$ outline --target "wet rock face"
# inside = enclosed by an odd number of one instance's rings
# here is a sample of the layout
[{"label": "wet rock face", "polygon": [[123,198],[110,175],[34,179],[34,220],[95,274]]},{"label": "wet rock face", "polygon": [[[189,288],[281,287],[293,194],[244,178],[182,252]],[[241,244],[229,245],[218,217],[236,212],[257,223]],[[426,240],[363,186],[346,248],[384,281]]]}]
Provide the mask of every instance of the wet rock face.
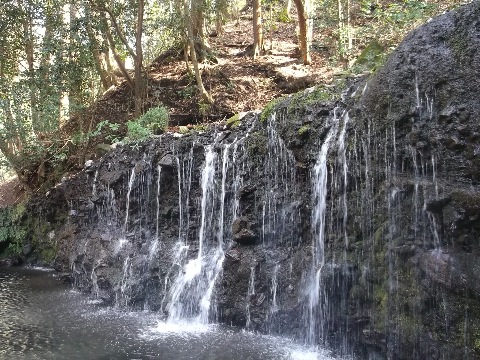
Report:
[{"label": "wet rock face", "polygon": [[478,183],[480,179],[480,154],[478,150],[480,135],[478,96],[480,89],[478,70],[480,66],[480,8],[477,2],[434,19],[409,34],[380,71],[368,83],[360,105],[368,109],[377,123],[395,124],[398,137],[406,137],[408,144],[420,150],[434,149],[447,156],[449,174],[453,181],[457,180]]},{"label": "wet rock face", "polygon": [[480,142],[480,107],[477,102],[480,84],[480,4],[476,2],[432,20],[409,34],[382,69],[368,81],[363,94],[355,106],[357,115],[363,119],[362,132],[370,130],[385,155],[376,154],[372,166],[386,169],[375,182],[380,194],[388,197],[383,208],[386,216],[376,215],[371,246],[376,254],[384,257],[384,261],[362,259],[365,264],[371,263],[368,272],[370,279],[363,283],[375,296],[355,296],[362,303],[356,309],[371,314],[369,328],[378,331],[386,320],[384,351],[400,358],[443,358],[480,357],[478,345],[464,337],[475,337],[479,327],[471,321],[480,315],[478,291],[478,273],[474,264],[478,262],[479,250],[479,229],[476,219],[479,208],[480,160],[478,149]]},{"label": "wet rock face", "polygon": [[[480,105],[480,4],[476,2],[433,20],[411,33],[374,77],[349,81],[342,97],[328,88],[311,89],[283,99],[264,117],[248,114],[228,130],[220,129],[183,136],[164,135],[145,143],[118,148],[27,206],[33,229],[29,235],[29,260],[53,263],[61,271],[71,273],[72,284],[107,304],[155,310],[162,316],[208,314],[208,319],[270,333],[287,334],[303,342],[327,345],[339,354],[361,358],[395,359],[480,358],[478,339],[480,331],[480,242]],[[208,259],[199,271],[197,259]]]}]

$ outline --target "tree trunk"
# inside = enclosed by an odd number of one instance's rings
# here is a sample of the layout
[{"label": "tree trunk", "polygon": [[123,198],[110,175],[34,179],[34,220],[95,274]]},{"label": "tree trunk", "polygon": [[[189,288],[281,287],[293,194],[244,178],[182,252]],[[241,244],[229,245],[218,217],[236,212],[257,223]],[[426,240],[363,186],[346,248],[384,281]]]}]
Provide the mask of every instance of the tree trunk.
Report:
[{"label": "tree trunk", "polygon": [[286,14],[288,18],[289,20],[291,15],[292,0],[287,0],[286,3]]},{"label": "tree trunk", "polygon": [[[30,89],[30,108],[32,124],[33,128],[37,128],[40,127],[39,120],[40,122],[40,118],[38,110],[38,98],[36,84],[34,64],[34,45],[33,20],[32,15],[27,7],[25,11],[25,16],[22,20],[23,31],[24,41],[24,48],[28,70],[29,83]],[[19,7],[22,8],[23,4],[19,1],[18,2]]]},{"label": "tree trunk", "polygon": [[107,38],[110,49],[116,62],[119,69],[132,89],[134,86],[134,82],[130,75],[127,71],[124,63],[121,57],[118,53],[116,49],[115,42],[111,33],[109,25],[105,15],[102,11],[100,14],[103,25],[104,35]]},{"label": "tree trunk", "polygon": [[253,30],[254,34],[253,55],[253,60],[254,60],[263,53],[264,49],[263,29],[262,22],[262,15],[261,0],[253,0]]},{"label": "tree trunk", "polygon": [[337,0],[338,12],[338,31],[339,35],[338,39],[339,49],[340,60],[343,65],[344,69],[348,67],[348,58],[346,53],[347,47],[346,49],[345,32],[345,19],[343,3],[341,2],[344,0]]},{"label": "tree trunk", "polygon": [[[112,76],[109,72],[104,66],[99,43],[95,36],[93,29],[91,25],[91,21],[88,13],[87,15],[86,28],[88,37],[91,44],[92,54],[96,69],[99,76],[102,84],[103,90],[109,89],[114,83]],[[106,55],[105,53],[105,65],[108,58],[108,50]]]},{"label": "tree trunk", "polygon": [[[214,100],[204,87],[197,59],[195,47],[193,27],[191,21],[189,21],[189,18],[186,18],[187,30],[188,41],[190,48],[190,55],[194,69],[198,89],[202,97],[207,103],[212,104],[214,103]],[[188,8],[188,0],[185,0],[184,5],[185,12],[186,16],[189,13]]]},{"label": "tree trunk", "polygon": [[[49,79],[51,72],[50,65],[52,54],[51,54],[55,41],[53,35],[55,28],[59,27],[58,22],[58,14],[51,4],[48,4],[45,9],[45,18],[44,33],[42,43],[42,50],[40,56],[40,61],[38,74],[39,80],[42,85],[38,90],[39,95],[43,102],[46,102],[55,97],[54,87]],[[42,113],[46,113],[42,122],[43,124],[39,124],[33,127],[34,132],[37,133],[45,131],[45,128],[49,128],[50,122],[53,120],[57,120],[50,111],[50,108],[48,111],[42,110]]]},{"label": "tree trunk", "polygon": [[308,7],[306,2],[310,0],[305,0],[305,5],[302,0],[293,0],[296,6],[297,10],[299,25],[299,40],[302,57],[303,64],[307,65],[311,64],[310,43],[309,38],[309,34],[310,30],[308,27],[309,24]]},{"label": "tree trunk", "polygon": [[143,56],[142,41],[143,29],[144,7],[144,0],[138,0],[138,8],[136,30],[136,38],[135,47],[136,51],[135,62],[135,111],[134,115],[137,119],[142,113],[143,103],[143,89],[144,91],[142,70]]},{"label": "tree trunk", "polygon": [[204,14],[206,5],[203,0],[191,0],[190,22],[192,26],[192,32],[193,36],[192,40],[194,41],[197,54],[197,62],[203,62],[211,52],[210,47],[207,41],[205,34],[205,28],[204,26],[205,18]]},{"label": "tree trunk", "polygon": [[[78,110],[84,102],[82,91],[83,79],[83,75],[81,71],[69,71],[68,112],[69,117]],[[71,2],[69,6],[69,38],[68,44],[69,64],[75,66],[76,59],[75,50],[76,46],[77,48],[75,23],[78,16],[78,5],[73,2]]]},{"label": "tree trunk", "polygon": [[[353,47],[353,37],[351,23],[351,10],[350,12],[351,4],[351,0],[347,0],[347,18],[346,25],[347,33],[348,47],[348,51],[349,55],[351,54]],[[349,67],[351,66],[351,62],[349,59]]]},{"label": "tree trunk", "polygon": [[221,35],[223,31],[223,23],[224,25],[226,14],[227,16],[228,2],[225,0],[216,0],[215,5],[215,17],[216,31],[217,35]]}]

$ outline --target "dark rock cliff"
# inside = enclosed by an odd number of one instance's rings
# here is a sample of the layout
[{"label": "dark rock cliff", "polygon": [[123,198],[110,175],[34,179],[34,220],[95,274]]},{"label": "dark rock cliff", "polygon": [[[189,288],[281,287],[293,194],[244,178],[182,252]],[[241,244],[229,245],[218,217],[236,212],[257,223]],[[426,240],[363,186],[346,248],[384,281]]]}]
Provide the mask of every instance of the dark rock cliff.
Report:
[{"label": "dark rock cliff", "polygon": [[109,304],[154,310],[171,318],[203,318],[272,333],[287,334],[309,344],[318,343],[334,348],[339,354],[376,359],[480,359],[480,101],[480,4],[476,2],[432,20],[409,35],[378,73],[369,79],[349,81],[340,97],[338,89],[319,87],[277,101],[260,116],[249,114],[228,130],[218,128],[179,137],[170,133],[135,146],[123,145],[49,191],[45,197],[35,197],[26,206],[23,226],[29,224],[28,242],[23,249],[30,261],[45,262],[70,275],[75,286]]}]

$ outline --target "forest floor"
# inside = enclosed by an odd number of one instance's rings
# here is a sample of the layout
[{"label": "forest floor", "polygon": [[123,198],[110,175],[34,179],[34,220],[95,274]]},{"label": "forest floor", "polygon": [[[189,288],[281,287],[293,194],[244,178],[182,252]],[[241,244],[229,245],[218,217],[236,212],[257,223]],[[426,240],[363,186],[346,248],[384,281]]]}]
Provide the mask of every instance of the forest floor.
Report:
[{"label": "forest floor", "polygon": [[[224,121],[235,114],[241,112],[260,110],[272,99],[322,83],[330,83],[342,69],[335,66],[330,55],[336,51],[326,46],[316,47],[317,51],[312,51],[312,65],[302,65],[297,43],[296,26],[297,21],[294,14],[291,21],[270,24],[271,31],[265,31],[265,53],[253,61],[251,54],[253,38],[251,16],[243,15],[238,19],[225,25],[220,35],[211,35],[208,39],[214,58],[201,64],[204,86],[214,99],[214,105],[203,103],[197,91],[195,78],[188,73],[181,51],[167,51],[146,67],[147,81],[144,110],[161,105],[168,108],[170,115],[170,130],[176,130],[177,126]],[[125,80],[117,86],[108,90],[91,106],[79,116],[74,116],[62,127],[59,137],[67,140],[80,129],[92,131],[98,123],[105,120],[123,125],[124,132],[126,122],[133,119],[134,104],[132,91]],[[0,208],[14,204],[24,197],[23,187],[18,180],[11,179],[0,185]],[[88,149],[82,149],[83,153],[94,152],[95,143],[91,142]],[[326,36],[318,34],[314,42],[319,45]],[[106,141],[97,138],[97,143]]]},{"label": "forest floor", "polygon": [[[336,42],[326,34],[317,34],[313,40],[317,45],[312,52],[312,65],[302,65],[297,43],[296,26],[296,17],[292,13],[292,20],[287,22],[278,22],[270,25],[270,31],[265,30],[265,43],[266,51],[254,61],[251,55],[251,45],[253,41],[252,17],[244,15],[237,20],[224,25],[222,34],[208,36],[208,42],[214,56],[200,64],[204,85],[214,100],[213,106],[203,102],[197,91],[195,78],[188,73],[182,51],[171,50],[164,53],[146,67],[147,83],[144,101],[144,110],[161,105],[168,108],[172,127],[183,125],[222,121],[240,112],[260,110],[272,99],[310,87],[320,83],[330,83],[336,74],[344,70],[336,65],[331,56],[336,51],[325,44]],[[132,91],[124,81],[118,86],[107,91],[97,103],[90,108],[89,118],[93,119],[92,125],[106,119],[113,119],[118,123],[124,123],[133,118],[134,105]],[[66,133],[71,133],[77,119],[73,118],[65,127]]]}]

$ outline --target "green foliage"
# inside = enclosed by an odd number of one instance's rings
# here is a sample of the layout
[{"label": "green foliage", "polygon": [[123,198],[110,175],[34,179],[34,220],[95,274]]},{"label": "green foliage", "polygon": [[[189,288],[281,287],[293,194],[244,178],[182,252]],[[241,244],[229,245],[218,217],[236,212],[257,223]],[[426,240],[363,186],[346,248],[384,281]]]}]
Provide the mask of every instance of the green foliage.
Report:
[{"label": "green foliage", "polygon": [[127,124],[127,135],[125,139],[128,142],[136,142],[141,141],[147,138],[152,135],[152,133],[149,129],[145,127],[138,121],[133,120],[135,121],[129,121]]},{"label": "green foliage", "polygon": [[373,40],[361,53],[356,60],[353,67],[353,72],[359,72],[367,70],[373,71],[379,68],[383,63],[385,59],[385,51],[382,45],[379,44],[377,40]]},{"label": "green foliage", "polygon": [[148,129],[153,133],[162,132],[168,127],[169,119],[168,109],[163,106],[152,108],[149,110],[138,119],[138,122],[144,127]]},{"label": "green foliage", "polygon": [[320,85],[313,88],[310,88],[292,95],[289,102],[287,111],[289,115],[292,115],[299,112],[304,113],[308,106],[314,105],[320,102],[327,102],[333,100],[340,95],[342,90],[343,90],[342,86],[334,87],[320,86]]},{"label": "green foliage", "polygon": [[121,141],[121,139],[119,136],[120,125],[111,122],[107,120],[102,120],[104,121],[99,122],[95,128],[95,129],[86,133],[82,132],[78,132],[74,134],[71,138],[73,144],[79,147],[86,147],[91,140],[95,140],[99,139],[104,140],[112,144]]},{"label": "green foliage", "polygon": [[227,119],[226,124],[226,125],[228,128],[238,126],[240,123],[240,116],[238,113]]},{"label": "green foliage", "polygon": [[310,126],[306,125],[305,125],[301,127],[300,127],[298,131],[298,135],[301,136],[305,135],[306,133],[307,135],[310,129]]},{"label": "green foliage", "polygon": [[208,124],[196,124],[193,129],[198,132],[203,132],[208,130]]},{"label": "green foliage", "polygon": [[199,114],[203,116],[207,116],[211,109],[211,104],[208,103],[202,100],[203,101],[200,101],[198,105],[199,107]]},{"label": "green foliage", "polygon": [[287,12],[287,11],[286,7],[283,7],[280,11],[277,16],[278,21],[282,23],[287,23],[291,22],[291,20]]},{"label": "green foliage", "polygon": [[[7,255],[20,255],[22,251],[23,243],[28,232],[21,222],[25,211],[25,208],[23,204],[18,205],[7,208],[0,209],[0,243],[7,243],[6,250]],[[0,246],[0,247],[5,248],[4,246]]]},{"label": "green foliage", "polygon": [[129,121],[127,124],[127,134],[126,138],[127,142],[130,141],[141,141],[154,134],[157,134],[165,131],[168,126],[169,120],[169,116],[168,111],[164,106],[159,106],[149,110],[139,118],[137,120]]},{"label": "green foliage", "polygon": [[112,123],[107,120],[104,120],[97,124],[95,130],[88,134],[88,138],[93,138],[101,136],[105,137],[106,140],[112,140],[113,143],[116,138],[111,134],[118,131],[120,126],[119,125],[119,124]]},{"label": "green foliage", "polygon": [[282,98],[278,98],[271,100],[264,108],[260,115],[260,121],[263,122],[264,122],[273,114],[275,110],[277,105],[284,99]]},{"label": "green foliage", "polygon": [[188,134],[189,132],[189,130],[187,126],[180,126],[179,129],[179,133],[182,134]]},{"label": "green foliage", "polygon": [[183,89],[178,91],[178,94],[185,99],[189,99],[195,96],[197,92],[197,90],[196,86],[192,85],[188,85],[190,86],[187,86]]}]

